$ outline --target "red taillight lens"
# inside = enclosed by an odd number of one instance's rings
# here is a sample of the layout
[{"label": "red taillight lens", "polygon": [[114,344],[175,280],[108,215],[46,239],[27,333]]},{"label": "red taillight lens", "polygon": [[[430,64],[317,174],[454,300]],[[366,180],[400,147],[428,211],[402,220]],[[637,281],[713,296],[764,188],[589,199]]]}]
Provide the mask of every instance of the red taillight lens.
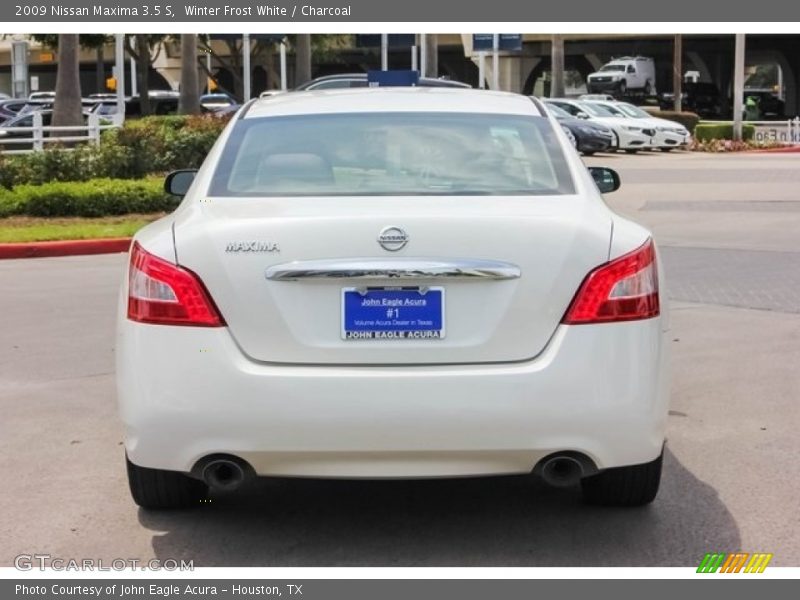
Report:
[{"label": "red taillight lens", "polygon": [[568,324],[582,324],[634,320],[651,318],[660,315],[657,271],[653,241],[649,240],[637,249],[595,269],[584,280],[565,315],[562,322]]},{"label": "red taillight lens", "polygon": [[194,273],[148,253],[136,242],[132,248],[129,272],[128,295],[128,318],[132,320],[147,323],[214,327],[226,325],[201,281]]}]

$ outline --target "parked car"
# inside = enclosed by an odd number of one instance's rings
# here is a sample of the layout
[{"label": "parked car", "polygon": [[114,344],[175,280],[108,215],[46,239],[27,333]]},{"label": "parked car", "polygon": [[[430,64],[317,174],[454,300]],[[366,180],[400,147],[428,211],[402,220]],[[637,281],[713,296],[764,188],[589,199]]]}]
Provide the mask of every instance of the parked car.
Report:
[{"label": "parked car", "polygon": [[[693,112],[704,118],[711,119],[725,116],[720,92],[714,83],[706,82],[689,82],[682,83],[682,110]],[[659,95],[659,105],[662,110],[672,110],[674,106],[674,93],[670,92]]]},{"label": "parked car", "polygon": [[[149,95],[150,103],[150,114],[155,115],[168,115],[177,113],[179,106],[179,95],[172,93],[152,93]],[[95,102],[90,110],[100,115],[107,116],[115,115],[118,110],[116,98],[112,99]],[[125,98],[125,113],[127,117],[138,117],[142,116],[140,100],[139,96],[134,96]]]},{"label": "parked car", "polygon": [[597,152],[607,151],[614,143],[614,133],[610,128],[600,123],[574,117],[555,104],[546,104],[548,110],[570,134],[575,141],[575,148],[585,155],[590,156]]},{"label": "parked car", "polygon": [[27,100],[23,99],[8,99],[4,100],[0,100],[0,123],[11,118],[16,117],[20,110],[27,104]]},{"label": "parked car", "polygon": [[54,100],[56,95],[55,91],[36,91],[38,92],[33,92],[29,94],[28,99],[32,101],[45,100]]},{"label": "parked car", "polygon": [[257,100],[224,131],[199,171],[177,171],[166,178],[165,190],[184,198],[176,211],[136,232],[118,302],[116,373],[130,488],[134,501],[147,509],[197,505],[211,489],[230,492],[254,476],[366,478],[536,474],[552,485],[581,485],[586,502],[627,506],[649,503],[656,496],[660,478],[668,403],[665,332],[668,327],[656,247],[648,230],[612,212],[600,196],[619,187],[619,176],[607,167],[586,168],[541,102],[515,93],[409,87],[333,91],[327,94],[286,94],[276,114],[275,99]]},{"label": "parked car", "polygon": [[[17,142],[5,144],[0,144],[0,150],[27,150],[33,147],[32,140],[34,136],[33,131],[25,131],[24,128],[30,128],[34,126],[34,112],[38,112],[42,117],[42,125],[46,127],[51,126],[53,110],[49,109],[44,109],[39,111],[34,111],[18,115],[0,125],[0,140],[7,140],[11,139],[18,140]],[[86,134],[79,132],[70,133],[56,134],[57,135],[73,135],[77,136]],[[89,117],[89,111],[83,111],[84,125]],[[51,132],[43,132],[43,137],[50,137]]]},{"label": "parked car", "polygon": [[[348,74],[341,74],[318,77],[296,87],[296,91],[368,87],[368,75],[365,73],[352,73]],[[432,78],[424,77],[419,79],[417,86],[424,87],[437,87],[472,88],[469,84],[448,79],[442,78]]]},{"label": "parked car", "polygon": [[648,125],[637,120],[624,120],[617,117],[605,108],[595,103],[566,99],[549,99],[545,101],[548,105],[554,105],[562,109],[574,117],[603,125],[611,129],[614,134],[614,140],[611,147],[630,153],[634,153],[640,150],[653,148],[652,141],[655,134],[655,129]]},{"label": "parked car", "polygon": [[655,65],[652,58],[639,56],[634,57],[626,56],[614,59],[604,65],[596,72],[589,75],[587,79],[587,88],[590,94],[609,92],[619,97],[623,97],[632,92],[638,92],[650,97],[656,93],[656,78]]},{"label": "parked car", "polygon": [[691,140],[690,132],[680,123],[652,116],[641,108],[627,102],[594,102],[599,106],[603,107],[616,117],[635,120],[655,130],[652,140],[652,147],[667,151],[687,145]]},{"label": "parked car", "polygon": [[234,106],[238,106],[239,104],[235,99],[226,93],[211,93],[209,94],[204,94],[200,96],[200,105],[205,111],[212,112],[222,109],[227,109]]}]

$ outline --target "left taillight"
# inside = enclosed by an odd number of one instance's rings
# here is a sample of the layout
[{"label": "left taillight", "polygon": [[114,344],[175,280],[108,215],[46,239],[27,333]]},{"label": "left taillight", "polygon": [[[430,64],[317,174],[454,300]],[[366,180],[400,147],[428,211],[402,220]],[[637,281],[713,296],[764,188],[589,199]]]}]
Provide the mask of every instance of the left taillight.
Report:
[{"label": "left taillight", "polygon": [[136,241],[131,252],[128,288],[128,318],[134,321],[155,324],[215,327],[224,326],[225,322],[199,277],[187,269],[178,266],[145,251]]}]

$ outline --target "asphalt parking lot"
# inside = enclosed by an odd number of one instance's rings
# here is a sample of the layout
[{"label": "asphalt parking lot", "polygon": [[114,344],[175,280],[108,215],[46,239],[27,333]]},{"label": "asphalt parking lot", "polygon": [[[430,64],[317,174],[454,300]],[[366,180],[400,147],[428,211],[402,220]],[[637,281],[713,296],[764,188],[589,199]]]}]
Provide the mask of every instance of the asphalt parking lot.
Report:
[{"label": "asphalt parking lot", "polygon": [[618,169],[624,188],[607,198],[613,208],[653,228],[665,262],[672,309],[673,382],[668,445],[662,490],[654,505],[638,510],[584,507],[575,490],[555,490],[528,478],[368,482],[293,480],[258,480],[246,494],[213,497],[211,503],[186,512],[145,512],[129,500],[115,403],[113,330],[116,292],[124,264],[122,255],[0,261],[0,481],[0,565],[11,565],[16,554],[46,553],[61,558],[193,559],[195,566],[695,566],[707,551],[772,552],[774,565],[800,565],[800,436],[800,299],[800,155],[708,155],[655,153],[638,156],[597,155],[586,162]]}]

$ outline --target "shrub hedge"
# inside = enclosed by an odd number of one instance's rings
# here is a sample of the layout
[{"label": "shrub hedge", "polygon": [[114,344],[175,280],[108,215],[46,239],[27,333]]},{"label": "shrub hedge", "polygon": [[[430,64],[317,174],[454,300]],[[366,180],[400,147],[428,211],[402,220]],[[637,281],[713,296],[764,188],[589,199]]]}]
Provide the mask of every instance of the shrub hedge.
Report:
[{"label": "shrub hedge", "polygon": [[0,217],[19,215],[46,217],[77,216],[82,217],[95,217],[133,213],[145,213],[171,211],[178,205],[179,199],[164,193],[162,178],[151,178],[139,180],[123,180],[106,178],[77,182],[55,182],[38,185],[20,185],[11,190],[0,188]]},{"label": "shrub hedge", "polygon": [[55,181],[85,181],[96,178],[133,179],[182,168],[198,168],[229,119],[211,116],[157,116],[127,121],[123,128],[105,131],[98,145],[85,144],[72,149],[50,146],[46,150],[22,155],[0,155],[0,187],[10,189],[17,185],[45,183]]},{"label": "shrub hedge", "polygon": [[[733,140],[733,123],[699,123],[695,130],[695,138],[700,142],[715,140]],[[755,126],[748,124],[743,124],[742,129],[742,138],[745,142],[751,140],[755,134]]]}]

